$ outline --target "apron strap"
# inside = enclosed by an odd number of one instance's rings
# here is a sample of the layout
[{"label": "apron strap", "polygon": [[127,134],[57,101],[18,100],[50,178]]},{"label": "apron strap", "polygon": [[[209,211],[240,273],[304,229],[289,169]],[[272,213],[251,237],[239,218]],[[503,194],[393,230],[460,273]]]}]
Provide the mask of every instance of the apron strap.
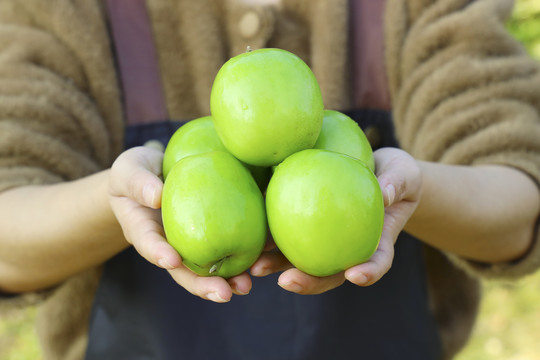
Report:
[{"label": "apron strap", "polygon": [[[168,116],[151,25],[146,6],[146,0],[105,0],[110,24],[120,79],[124,97],[124,107],[127,125],[147,124],[167,120]],[[363,109],[391,110],[391,105],[384,60],[384,16],[385,0],[349,0],[351,55],[353,85],[353,109]]]},{"label": "apron strap", "polygon": [[384,20],[385,0],[349,0],[350,45],[351,67],[352,73],[353,109],[372,109],[389,111],[391,107],[390,96],[385,66],[384,45],[385,41],[384,34]]},{"label": "apron strap", "polygon": [[154,41],[152,29],[146,6],[146,0],[105,0],[116,56],[119,75],[124,98],[124,111],[127,125],[145,124],[167,120],[168,115]]}]

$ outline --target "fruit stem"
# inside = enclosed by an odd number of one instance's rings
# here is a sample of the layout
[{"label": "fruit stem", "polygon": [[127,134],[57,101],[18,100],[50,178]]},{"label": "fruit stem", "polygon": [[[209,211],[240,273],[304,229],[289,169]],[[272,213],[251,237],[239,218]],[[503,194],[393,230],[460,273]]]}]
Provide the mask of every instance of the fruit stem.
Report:
[{"label": "fruit stem", "polygon": [[231,256],[227,256],[219,260],[214,264],[210,267],[209,272],[209,274],[212,274],[218,271],[219,271],[225,260],[229,258]]},{"label": "fruit stem", "polygon": [[248,45],[246,49],[246,53],[251,52],[253,51],[250,45]]}]

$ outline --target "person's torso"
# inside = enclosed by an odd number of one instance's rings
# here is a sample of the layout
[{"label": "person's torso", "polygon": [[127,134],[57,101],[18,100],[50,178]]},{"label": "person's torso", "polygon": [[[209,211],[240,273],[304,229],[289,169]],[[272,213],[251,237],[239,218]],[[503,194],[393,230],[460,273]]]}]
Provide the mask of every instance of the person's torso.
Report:
[{"label": "person's torso", "polygon": [[[148,263],[131,248],[107,262],[96,297],[91,318],[87,359],[208,359],[217,357],[227,359],[438,359],[441,353],[437,329],[429,309],[421,243],[403,233],[396,245],[396,253],[392,269],[375,285],[364,288],[347,283],[321,295],[303,296],[287,292],[277,285],[277,275],[254,279],[251,293],[246,296],[234,296],[229,304],[216,304],[193,296],[173,281],[167,272]],[[243,50],[246,45],[257,47],[281,47],[297,53],[311,66],[320,83],[326,108],[350,108],[351,101],[347,94],[347,61],[343,60],[347,51],[343,49],[331,55],[320,55],[347,41],[345,29],[338,25],[325,27],[331,32],[325,40],[321,31],[310,27],[315,23],[321,23],[344,10],[345,1],[335,2],[319,1],[317,5],[285,0],[279,7],[272,2],[262,7],[234,1],[220,3],[201,1],[200,7],[181,2],[149,0],[148,7],[154,33],[167,110],[170,119],[184,121],[209,113],[209,95],[213,78],[224,61]],[[355,109],[348,112],[362,127],[376,133],[377,146],[397,146],[392,133],[391,113],[380,110]],[[126,130],[126,148],[143,144],[148,140],[160,140],[164,145],[182,122],[157,121],[152,123],[129,126]],[[336,24],[346,24],[345,19],[335,19]],[[326,63],[337,59],[337,66]]]}]

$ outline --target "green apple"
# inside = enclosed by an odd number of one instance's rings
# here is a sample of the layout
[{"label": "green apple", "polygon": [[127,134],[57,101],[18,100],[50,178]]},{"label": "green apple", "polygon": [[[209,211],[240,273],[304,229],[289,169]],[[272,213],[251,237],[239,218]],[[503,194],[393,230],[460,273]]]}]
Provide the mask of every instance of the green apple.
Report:
[{"label": "green apple", "polygon": [[173,166],[165,182],[162,195],[162,212],[163,224],[167,240],[180,254],[186,266],[201,276],[219,276],[227,278],[240,274],[250,267],[261,254],[266,240],[267,228],[264,200],[260,191],[246,167],[229,153],[220,151],[213,151],[183,158]]},{"label": "green apple", "polygon": [[219,138],[215,130],[212,117],[206,116],[195,119],[188,122],[175,131],[167,145],[164,152],[163,163],[163,175],[165,179],[175,163],[187,156],[214,151],[228,151]]},{"label": "green apple", "polygon": [[323,103],[320,88],[312,71],[299,57],[287,51],[279,49],[259,49],[233,57],[222,66],[214,81],[211,92],[210,105],[217,133],[227,149],[236,157],[247,164],[266,167],[276,165],[288,156],[298,151],[312,147],[316,142],[322,125],[323,111]]},{"label": "green apple", "polygon": [[340,112],[332,110],[325,110],[324,113],[322,128],[318,139],[313,148],[334,151],[348,155],[358,159],[363,162],[373,171],[375,170],[373,151],[369,142],[363,131],[356,122],[346,115]]},{"label": "green apple", "polygon": [[382,194],[376,178],[372,171],[362,162],[349,156],[335,152],[317,149],[309,149],[291,155],[277,166],[268,186],[266,196],[266,205],[269,228],[277,246],[289,261],[298,269],[313,276],[328,276],[339,272],[368,260],[377,249],[383,227],[384,209]]},{"label": "green apple", "polygon": [[[228,152],[218,136],[211,116],[205,116],[188,122],[175,131],[167,145],[164,152],[162,169],[164,180],[167,177],[174,164],[185,157],[212,151],[221,151]],[[244,164],[251,173],[258,185],[261,191],[265,192],[271,173],[271,169]]]}]

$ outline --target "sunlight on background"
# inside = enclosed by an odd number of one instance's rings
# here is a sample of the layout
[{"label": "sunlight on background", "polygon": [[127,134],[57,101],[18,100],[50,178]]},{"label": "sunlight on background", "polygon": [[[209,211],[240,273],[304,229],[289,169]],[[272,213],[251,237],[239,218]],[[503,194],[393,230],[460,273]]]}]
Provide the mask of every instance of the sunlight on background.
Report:
[{"label": "sunlight on background", "polygon": [[526,46],[532,56],[540,60],[540,1],[536,0],[517,0],[515,6],[513,15],[508,24],[508,28],[512,34]]},{"label": "sunlight on background", "polygon": [[540,272],[532,276],[511,284],[489,283],[485,285],[485,296],[481,306],[479,318],[472,337],[468,345],[455,360],[540,360]]},{"label": "sunlight on background", "polygon": [[[508,283],[485,283],[485,296],[481,307],[479,319],[475,328],[473,336],[468,345],[455,360],[540,360],[540,272],[518,282]],[[35,314],[35,309],[31,308],[20,311],[4,314],[0,313],[0,360],[39,360],[40,357],[33,326]],[[523,43],[531,55],[540,60],[540,0],[517,0],[514,14],[508,25],[509,30]]]}]

